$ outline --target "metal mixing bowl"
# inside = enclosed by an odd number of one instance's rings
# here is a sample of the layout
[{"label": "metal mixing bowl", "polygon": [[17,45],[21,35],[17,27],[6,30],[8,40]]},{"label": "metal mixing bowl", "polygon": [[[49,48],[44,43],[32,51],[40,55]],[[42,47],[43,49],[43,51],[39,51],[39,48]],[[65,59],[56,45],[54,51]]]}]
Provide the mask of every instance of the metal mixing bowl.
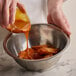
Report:
[{"label": "metal mixing bowl", "polygon": [[26,48],[26,40],[25,35],[21,33],[16,33],[18,34],[14,33],[11,33],[5,38],[3,46],[4,46],[4,48],[8,55],[9,55],[20,65],[28,70],[36,71],[45,70],[49,68],[52,68],[58,61],[63,53],[64,50],[66,50],[66,48],[70,40],[69,38],[65,33],[55,26],[51,24],[33,24],[31,28],[31,30],[29,36],[29,47],[38,45],[42,45],[47,44],[52,45],[57,48],[59,48],[59,52],[55,55],[54,56],[43,59],[35,60],[24,59],[20,59],[18,58],[18,54],[21,50],[25,50]]}]

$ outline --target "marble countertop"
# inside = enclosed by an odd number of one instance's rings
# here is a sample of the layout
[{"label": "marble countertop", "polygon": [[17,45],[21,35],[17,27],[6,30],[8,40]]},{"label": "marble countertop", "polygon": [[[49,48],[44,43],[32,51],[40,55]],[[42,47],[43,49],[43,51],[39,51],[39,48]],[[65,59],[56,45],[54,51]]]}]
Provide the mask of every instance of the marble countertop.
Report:
[{"label": "marble countertop", "polygon": [[[43,72],[33,72],[27,71],[25,70],[21,67],[9,56],[4,52],[6,51],[3,51],[3,39],[0,39],[0,76],[76,76],[76,34],[75,36],[76,32],[76,20],[75,22],[76,18],[76,9],[74,9],[76,6],[76,0],[68,0],[68,1],[64,3],[63,9],[65,14],[68,19],[71,26],[71,30],[72,32],[70,45],[66,52],[62,56],[60,60],[56,65],[56,67],[51,70]],[[4,31],[6,31],[1,28],[0,31],[1,31],[0,34],[0,38],[4,38],[6,36],[7,32],[5,34]]]}]

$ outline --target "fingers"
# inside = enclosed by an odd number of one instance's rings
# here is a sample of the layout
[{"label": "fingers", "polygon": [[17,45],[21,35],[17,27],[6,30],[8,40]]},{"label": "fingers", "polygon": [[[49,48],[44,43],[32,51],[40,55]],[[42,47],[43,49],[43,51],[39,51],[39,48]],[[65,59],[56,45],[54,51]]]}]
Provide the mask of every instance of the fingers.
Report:
[{"label": "fingers", "polygon": [[0,26],[2,26],[2,14],[3,2],[4,1],[0,0]]},{"label": "fingers", "polygon": [[63,17],[68,28],[70,29],[70,26],[67,19],[64,15],[62,11],[62,13]]},{"label": "fingers", "polygon": [[0,0],[0,25],[2,25],[2,27],[5,27],[10,24],[13,24],[15,21],[16,7],[17,5],[18,7],[23,13],[26,13],[24,8],[22,4],[19,3],[17,4],[18,0]]},{"label": "fingers", "polygon": [[10,24],[13,24],[15,20],[15,16],[16,10],[17,0],[0,0],[0,25],[3,27],[5,27]]},{"label": "fingers", "polygon": [[26,13],[24,6],[18,2],[17,5],[17,6],[21,11],[22,13]]},{"label": "fingers", "polygon": [[3,10],[3,25],[7,26],[9,23],[9,9],[8,0],[5,0]]},{"label": "fingers", "polygon": [[16,2],[14,1],[13,1],[10,7],[10,14],[9,23],[12,24],[15,22],[15,18],[16,10],[16,5],[21,11],[21,12],[25,13],[25,10],[23,5],[19,3],[18,4],[16,0]]},{"label": "fingers", "polygon": [[10,8],[10,15],[9,20],[9,24],[13,24],[15,22],[15,18],[16,10],[17,1],[15,1],[13,0],[11,5]]},{"label": "fingers", "polygon": [[69,24],[62,11],[57,11],[53,17],[53,20],[55,24],[63,30],[66,34],[70,35],[71,34],[70,31]]}]

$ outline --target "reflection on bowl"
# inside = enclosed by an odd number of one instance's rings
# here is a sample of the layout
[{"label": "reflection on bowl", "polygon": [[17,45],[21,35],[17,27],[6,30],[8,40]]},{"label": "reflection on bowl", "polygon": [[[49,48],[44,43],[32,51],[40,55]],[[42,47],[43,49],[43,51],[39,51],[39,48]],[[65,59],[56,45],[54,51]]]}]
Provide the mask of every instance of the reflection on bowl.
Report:
[{"label": "reflection on bowl", "polygon": [[4,46],[4,48],[8,55],[9,55],[20,65],[28,70],[36,71],[45,70],[49,68],[52,68],[58,61],[63,53],[63,52],[66,48],[70,40],[68,36],[67,38],[67,35],[62,31],[55,26],[51,24],[32,24],[31,30],[29,36],[29,47],[34,46],[40,45],[44,45],[47,44],[52,45],[57,48],[59,48],[59,52],[55,55],[51,57],[43,59],[34,60],[24,59],[20,59],[18,58],[18,54],[20,51],[21,50],[25,50],[26,48],[26,39],[24,34],[22,33],[17,33],[19,34],[13,33],[13,34],[11,33],[5,38],[3,46]]}]

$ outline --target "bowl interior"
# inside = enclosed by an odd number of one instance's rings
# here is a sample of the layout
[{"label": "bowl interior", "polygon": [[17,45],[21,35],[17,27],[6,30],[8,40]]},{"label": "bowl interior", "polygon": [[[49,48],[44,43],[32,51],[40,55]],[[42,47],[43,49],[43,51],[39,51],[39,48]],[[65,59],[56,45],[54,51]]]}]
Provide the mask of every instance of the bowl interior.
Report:
[{"label": "bowl interior", "polygon": [[[59,29],[53,25],[51,24],[33,24],[31,28],[31,30],[29,34],[29,47],[39,45],[43,45],[47,44],[52,45],[57,48],[59,48],[59,51],[63,50],[66,46],[68,42],[69,38]],[[19,52],[25,50],[27,46],[26,43],[26,39],[24,34],[22,33],[17,33],[19,34],[14,33],[12,34],[7,38],[6,43],[6,48],[8,49],[8,53],[9,51],[12,55],[17,57]]]}]

